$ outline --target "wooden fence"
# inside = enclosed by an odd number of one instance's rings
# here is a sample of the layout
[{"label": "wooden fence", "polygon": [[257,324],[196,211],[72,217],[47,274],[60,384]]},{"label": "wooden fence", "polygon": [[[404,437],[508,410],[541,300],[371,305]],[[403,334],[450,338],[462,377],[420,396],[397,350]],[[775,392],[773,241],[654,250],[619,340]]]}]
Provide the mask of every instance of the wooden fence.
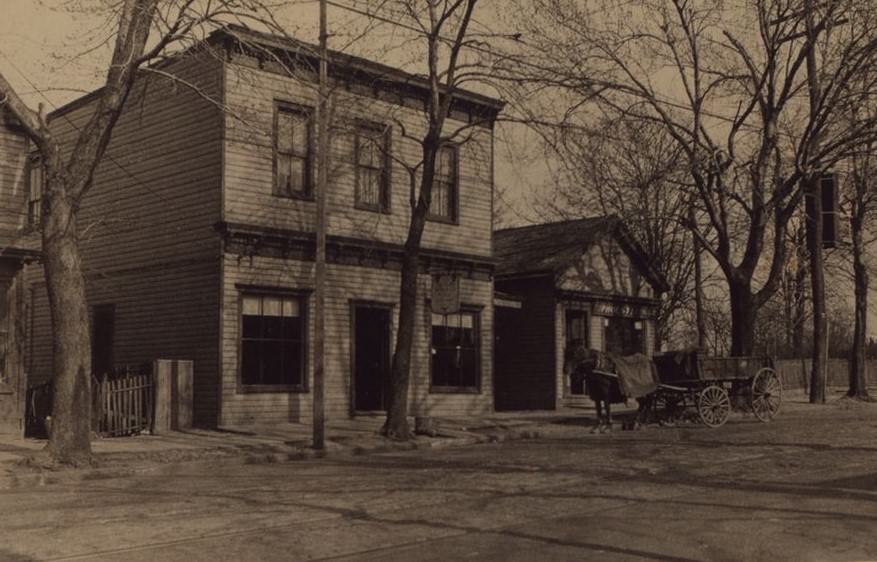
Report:
[{"label": "wooden fence", "polygon": [[152,429],[154,412],[154,383],[151,369],[143,369],[135,370],[127,369],[122,372],[111,375],[104,374],[95,384],[95,400],[97,407],[97,431],[106,436],[119,436],[135,434]]},{"label": "wooden fence", "polygon": [[[782,382],[783,388],[788,389],[805,389],[809,387],[811,368],[811,358],[776,360],[775,365],[776,371]],[[849,383],[848,364],[847,359],[829,359],[827,368],[828,374],[827,387],[847,387]],[[866,377],[868,386],[877,386],[877,360],[867,360],[866,365]]]}]

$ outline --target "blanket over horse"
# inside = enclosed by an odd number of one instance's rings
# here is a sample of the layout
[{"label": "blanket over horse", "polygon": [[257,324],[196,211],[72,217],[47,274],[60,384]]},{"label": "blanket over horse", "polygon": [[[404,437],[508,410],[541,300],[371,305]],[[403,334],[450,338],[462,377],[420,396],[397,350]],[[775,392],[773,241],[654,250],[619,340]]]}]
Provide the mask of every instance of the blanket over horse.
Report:
[{"label": "blanket over horse", "polygon": [[607,400],[611,403],[620,403],[632,398],[640,398],[652,393],[657,389],[658,381],[655,365],[650,357],[640,353],[629,355],[619,355],[588,349],[578,348],[569,359],[567,370],[571,372],[578,371],[583,374],[587,382],[589,393],[595,399]]}]

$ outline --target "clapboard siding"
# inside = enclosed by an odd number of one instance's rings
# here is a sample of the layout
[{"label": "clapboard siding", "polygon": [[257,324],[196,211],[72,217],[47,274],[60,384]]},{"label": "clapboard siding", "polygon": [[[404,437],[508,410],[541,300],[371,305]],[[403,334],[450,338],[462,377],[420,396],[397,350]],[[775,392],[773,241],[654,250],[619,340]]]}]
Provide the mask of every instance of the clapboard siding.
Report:
[{"label": "clapboard siding", "polygon": [[[113,363],[118,366],[147,363],[157,359],[189,359],[194,361],[195,374],[196,419],[205,424],[215,423],[216,409],[218,364],[216,330],[218,304],[218,257],[194,261],[183,261],[125,271],[110,271],[87,279],[87,298],[90,306],[111,304],[115,306],[113,356]],[[45,282],[40,266],[29,266],[26,276],[31,282],[31,316],[29,320],[29,382],[31,386],[50,380],[52,373],[52,336]]]},{"label": "clapboard siding", "polygon": [[[195,422],[199,425],[216,425],[219,409],[220,240],[213,226],[221,219],[222,175],[222,113],[213,102],[222,103],[222,63],[212,57],[195,55],[169,63],[163,70],[199,88],[200,92],[147,72],[141,73],[116,125],[107,151],[96,172],[93,185],[84,198],[80,215],[81,245],[89,306],[111,304],[115,305],[113,361],[116,365],[135,364],[160,359],[189,359],[194,361]],[[51,378],[51,335],[44,281],[40,271],[29,271],[29,277],[34,280],[32,316],[32,362],[35,380]],[[52,128],[68,152],[93,111],[96,101],[87,99],[61,109],[52,116]]]},{"label": "clapboard siding", "polygon": [[25,136],[9,127],[0,112],[0,239],[4,245],[25,225],[27,213],[27,196],[28,192],[27,165],[28,143]]},{"label": "clapboard siding", "polygon": [[[81,229],[88,231],[81,244],[86,268],[95,273],[157,264],[186,257],[196,258],[209,252],[218,257],[218,241],[212,227],[220,218],[221,196],[222,116],[215,105],[187,87],[160,76],[144,73],[139,78],[115,127],[111,143],[96,173],[94,184],[84,199],[80,220]],[[163,70],[201,88],[204,94],[221,100],[221,63],[207,56],[181,59]],[[69,147],[96,105],[93,100],[53,115],[52,125]]]},{"label": "clapboard siding", "polygon": [[496,281],[496,290],[522,298],[522,306],[517,322],[512,330],[502,327],[507,336],[497,349],[497,354],[504,356],[496,362],[503,365],[503,371],[497,371],[497,406],[508,410],[526,409],[553,409],[556,405],[556,362],[555,347],[556,333],[554,289],[552,276],[522,280]]},{"label": "clapboard siding", "polygon": [[[227,424],[272,421],[288,421],[309,422],[312,410],[312,396],[310,392],[244,393],[238,390],[239,294],[238,284],[298,290],[311,290],[313,286],[313,264],[265,257],[241,258],[227,254],[223,263],[224,277],[222,343],[222,423]],[[363,267],[331,265],[327,269],[326,324],[327,337],[326,354],[325,408],[328,419],[347,418],[351,412],[350,383],[351,379],[350,314],[352,301],[372,301],[394,306],[392,324],[396,324],[399,276],[397,272]],[[477,394],[433,394],[429,393],[430,319],[424,298],[420,298],[411,371],[410,398],[410,415],[457,416],[483,414],[492,410],[492,380],[491,361],[492,307],[490,282],[463,280],[462,299],[464,303],[481,307],[481,392]],[[419,283],[420,295],[429,295],[430,276],[421,276]],[[312,383],[313,367],[311,354],[308,358],[308,378]],[[308,299],[308,318],[313,319],[313,298]],[[308,321],[308,339],[313,339],[313,321]],[[391,335],[395,338],[395,329],[391,328]]]},{"label": "clapboard siding", "polygon": [[[313,108],[316,104],[314,84],[306,85],[295,79],[230,62],[226,70],[226,101],[231,110],[226,118],[224,219],[231,222],[246,222],[293,230],[313,230],[314,203],[272,196],[273,169],[272,145],[274,101],[283,100]],[[353,148],[350,122],[361,119],[393,125],[390,146],[394,159],[413,165],[422,159],[419,144],[403,137],[399,123],[403,123],[409,135],[423,134],[425,124],[423,115],[417,110],[358,96],[342,90],[336,93],[332,138],[330,146],[330,186],[327,203],[329,211],[329,231],[337,235],[399,243],[404,242],[410,217],[409,198],[409,175],[397,160],[391,168],[391,208],[389,213],[377,213],[354,209],[355,174],[351,163]],[[423,238],[423,247],[488,256],[491,251],[492,149],[490,129],[473,128],[473,139],[460,147],[459,185],[460,199],[458,224],[428,223]],[[463,123],[449,120],[448,129],[459,127]]]}]

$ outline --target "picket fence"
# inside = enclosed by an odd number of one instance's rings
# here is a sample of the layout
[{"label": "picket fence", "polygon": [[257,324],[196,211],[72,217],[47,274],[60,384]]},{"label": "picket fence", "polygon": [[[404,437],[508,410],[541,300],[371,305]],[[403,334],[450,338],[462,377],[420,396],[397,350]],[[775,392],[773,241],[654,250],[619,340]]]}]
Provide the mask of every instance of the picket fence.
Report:
[{"label": "picket fence", "polygon": [[154,411],[154,384],[153,375],[150,369],[129,370],[111,375],[104,374],[95,385],[95,401],[97,405],[97,431],[106,436],[125,436],[152,430]]}]

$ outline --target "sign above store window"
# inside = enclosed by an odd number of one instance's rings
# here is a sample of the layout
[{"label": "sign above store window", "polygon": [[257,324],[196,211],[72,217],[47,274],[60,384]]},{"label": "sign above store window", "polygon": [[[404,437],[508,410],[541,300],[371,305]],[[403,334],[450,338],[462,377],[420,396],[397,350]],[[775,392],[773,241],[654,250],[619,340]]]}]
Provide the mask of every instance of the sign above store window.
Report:
[{"label": "sign above store window", "polygon": [[451,274],[434,274],[432,277],[432,289],[431,308],[433,313],[440,314],[454,314],[460,311],[460,276]]},{"label": "sign above store window", "polygon": [[633,305],[628,303],[608,302],[597,302],[593,303],[592,313],[597,316],[608,317],[615,317],[636,318],[640,319],[647,318],[654,318],[656,314],[656,310],[652,307]]}]

